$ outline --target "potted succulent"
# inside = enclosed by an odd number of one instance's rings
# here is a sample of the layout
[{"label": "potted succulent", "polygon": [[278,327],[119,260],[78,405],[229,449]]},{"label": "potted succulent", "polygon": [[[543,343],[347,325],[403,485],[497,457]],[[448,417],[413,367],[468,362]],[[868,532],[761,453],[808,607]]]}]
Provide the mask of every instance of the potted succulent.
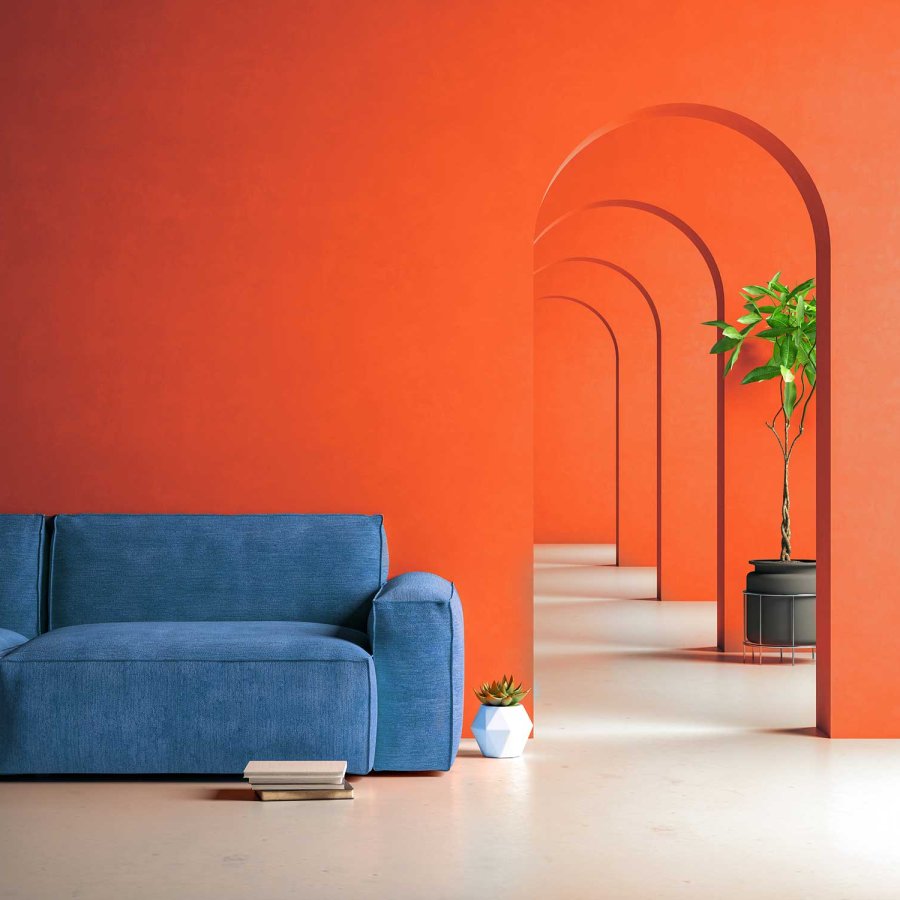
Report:
[{"label": "potted succulent", "polygon": [[480,689],[473,690],[482,704],[472,724],[472,730],[483,756],[499,758],[519,757],[523,752],[533,724],[521,702],[531,690],[523,690],[521,683],[516,686],[514,678],[503,676],[501,680],[483,684]]},{"label": "potted succulent", "polygon": [[815,560],[793,559],[791,553],[791,534],[789,469],[793,451],[804,431],[808,409],[816,388],[816,317],[815,280],[811,278],[792,288],[781,282],[779,271],[766,285],[750,285],[742,289],[745,313],[734,326],[719,320],[702,323],[722,329],[721,337],[709,351],[714,354],[731,353],[724,367],[725,377],[731,372],[746,340],[754,337],[771,345],[771,357],[764,365],[753,368],[742,378],[742,384],[776,381],[779,394],[777,408],[771,420],[764,422],[777,442],[781,455],[782,497],[779,559],[750,559],[755,570],[747,574],[747,593],[773,599],[801,594],[812,595],[796,606],[792,618],[787,603],[771,605],[764,620],[757,605],[758,616],[747,610],[747,639],[754,643],[781,645],[815,644]]}]

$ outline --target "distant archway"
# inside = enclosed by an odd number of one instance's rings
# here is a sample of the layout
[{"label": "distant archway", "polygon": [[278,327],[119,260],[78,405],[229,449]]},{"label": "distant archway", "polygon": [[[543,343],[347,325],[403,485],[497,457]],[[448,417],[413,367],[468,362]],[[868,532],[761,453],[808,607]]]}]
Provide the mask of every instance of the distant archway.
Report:
[{"label": "distant archway", "polygon": [[[661,599],[663,574],[661,546],[662,532],[662,373],[661,350],[662,346],[661,327],[658,310],[648,290],[630,271],[612,261],[591,257],[565,257],[534,270],[535,276],[553,266],[569,263],[586,263],[599,266],[615,272],[625,278],[639,293],[647,305],[653,318],[655,331],[656,383],[656,535],[657,600]],[[616,509],[617,529],[616,565],[619,561],[619,550],[618,546],[620,513],[619,503],[620,491],[620,475],[618,445],[619,441],[618,434],[619,425],[618,412],[619,395],[618,390],[618,347],[617,349],[617,423]],[[582,301],[574,301],[582,303],[609,326],[598,311]]]},{"label": "distant archway", "polygon": [[[830,723],[830,577],[831,543],[830,445],[831,439],[830,417],[831,379],[830,371],[831,323],[831,243],[829,223],[823,201],[812,176],[797,156],[781,139],[754,120],[733,111],[709,105],[693,103],[671,103],[639,109],[592,132],[567,155],[550,179],[539,204],[537,219],[552,188],[565,169],[590,146],[613,132],[639,121],[666,117],[695,119],[720,125],[746,137],[766,152],[786,172],[798,191],[806,209],[812,228],[816,258],[816,290],[818,311],[817,346],[820,369],[817,375],[816,492],[817,516],[816,538],[817,550],[817,630],[820,641],[817,672],[817,722],[827,733]],[[717,599],[719,648],[725,649],[725,598],[721,583]],[[717,553],[719,568],[724,567],[721,545]],[[720,502],[726,485],[719,484]]]},{"label": "distant archway", "polygon": [[598,319],[605,327],[611,339],[614,352],[615,370],[615,518],[615,539],[616,543],[615,558],[615,564],[619,565],[620,506],[620,485],[619,481],[620,465],[620,363],[619,346],[615,333],[607,319],[592,305],[578,298],[564,295],[544,295],[535,299],[543,300],[567,301],[585,308]]},{"label": "distant archway", "polygon": [[[591,210],[613,208],[631,209],[652,215],[674,227],[689,240],[701,257],[709,272],[715,297],[715,319],[723,320],[725,307],[724,284],[719,266],[708,244],[692,226],[666,208],[644,201],[627,198],[595,200],[562,214],[543,228],[535,237],[533,243],[535,247],[546,236],[565,222]],[[724,504],[725,455],[725,436],[724,409],[725,395],[723,378],[724,358],[717,355],[716,360],[716,589],[717,604],[723,602],[724,592],[725,511]],[[658,562],[662,562],[662,517],[660,512],[657,524],[658,545],[657,550]],[[658,510],[662,510],[662,467],[660,461],[657,474]],[[657,407],[659,416],[662,407],[661,384],[658,377]],[[662,597],[662,577],[660,568],[658,580],[658,597]],[[549,266],[543,266],[534,270],[535,276]],[[654,317],[658,322],[658,310],[653,307]],[[661,422],[658,418],[657,429],[661,434]]]}]

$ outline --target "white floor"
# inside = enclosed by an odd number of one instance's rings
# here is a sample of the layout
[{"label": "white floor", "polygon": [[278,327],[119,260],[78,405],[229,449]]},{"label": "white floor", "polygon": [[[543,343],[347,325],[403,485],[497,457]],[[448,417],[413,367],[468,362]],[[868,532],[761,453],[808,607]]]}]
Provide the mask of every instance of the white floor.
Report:
[{"label": "white floor", "polygon": [[900,743],[834,742],[813,736],[814,664],[750,666],[712,652],[715,612],[713,603],[662,604],[639,598],[653,595],[655,572],[584,565],[586,548],[541,548],[536,574],[538,736],[519,760],[485,760],[469,742],[451,773],[433,776],[372,776],[356,780],[357,798],[350,803],[257,803],[235,782],[0,782],[0,898],[287,898],[670,898],[900,898]]}]

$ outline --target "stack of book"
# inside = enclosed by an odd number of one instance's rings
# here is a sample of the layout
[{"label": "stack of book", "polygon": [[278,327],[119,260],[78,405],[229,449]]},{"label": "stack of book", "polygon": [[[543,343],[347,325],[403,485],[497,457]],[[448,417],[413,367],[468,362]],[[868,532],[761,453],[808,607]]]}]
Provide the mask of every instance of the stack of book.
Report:
[{"label": "stack of book", "polygon": [[345,779],[347,761],[250,761],[243,772],[259,799],[266,801],[275,800],[328,800],[353,798],[353,788]]}]

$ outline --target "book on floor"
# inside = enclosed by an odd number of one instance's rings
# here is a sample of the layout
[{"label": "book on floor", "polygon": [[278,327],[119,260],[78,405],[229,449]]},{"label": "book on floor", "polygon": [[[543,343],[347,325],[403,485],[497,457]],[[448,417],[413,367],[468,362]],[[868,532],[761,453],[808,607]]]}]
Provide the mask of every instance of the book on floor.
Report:
[{"label": "book on floor", "polygon": [[298,784],[306,783],[340,785],[345,779],[347,761],[261,761],[255,760],[248,763],[244,771],[244,777],[255,783]]},{"label": "book on floor", "polygon": [[254,790],[258,798],[263,801],[288,801],[353,799],[353,786],[345,782],[339,786],[332,786],[325,790],[312,790],[304,788],[294,788],[290,790],[275,790],[256,787]]},{"label": "book on floor", "polygon": [[324,783],[284,782],[272,782],[258,781],[250,778],[249,783],[252,788],[262,790],[333,790],[347,783],[343,780],[340,784]]}]

